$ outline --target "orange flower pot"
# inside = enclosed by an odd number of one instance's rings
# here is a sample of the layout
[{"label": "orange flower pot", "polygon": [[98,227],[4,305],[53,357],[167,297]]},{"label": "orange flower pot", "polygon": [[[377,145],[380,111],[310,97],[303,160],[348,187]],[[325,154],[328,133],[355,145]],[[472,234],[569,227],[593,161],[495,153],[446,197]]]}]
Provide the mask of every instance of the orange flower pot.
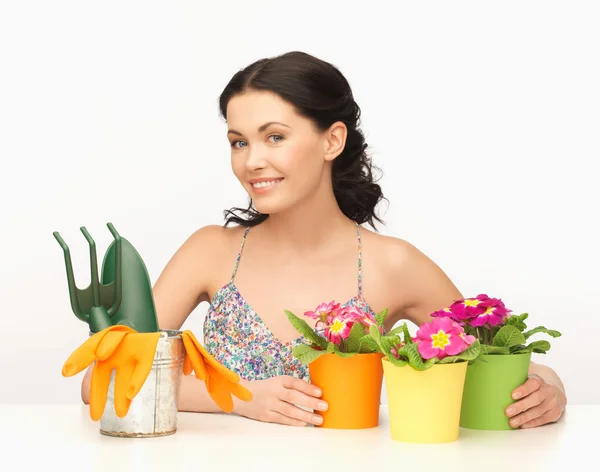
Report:
[{"label": "orange flower pot", "polygon": [[324,354],[309,364],[309,371],[312,384],[319,387],[323,391],[322,398],[330,406],[326,412],[317,412],[323,416],[323,423],[318,427],[337,429],[363,429],[377,427],[379,423],[380,404],[383,374],[382,359],[383,355],[379,353],[357,354],[348,358],[343,358],[334,354]]}]

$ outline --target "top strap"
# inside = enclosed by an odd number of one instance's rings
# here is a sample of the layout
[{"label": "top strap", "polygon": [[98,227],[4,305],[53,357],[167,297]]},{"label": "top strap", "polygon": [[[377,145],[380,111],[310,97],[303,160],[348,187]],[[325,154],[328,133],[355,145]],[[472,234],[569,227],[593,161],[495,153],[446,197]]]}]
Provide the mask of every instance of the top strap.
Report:
[{"label": "top strap", "polygon": [[358,272],[357,276],[358,280],[358,296],[362,296],[362,253],[361,240],[360,225],[356,222],[357,233],[358,255]]},{"label": "top strap", "polygon": [[240,262],[242,252],[246,238],[247,235],[250,228],[251,227],[246,227],[241,242],[239,251],[236,260],[233,272],[231,278],[230,283],[233,283],[239,264],[239,260]]}]

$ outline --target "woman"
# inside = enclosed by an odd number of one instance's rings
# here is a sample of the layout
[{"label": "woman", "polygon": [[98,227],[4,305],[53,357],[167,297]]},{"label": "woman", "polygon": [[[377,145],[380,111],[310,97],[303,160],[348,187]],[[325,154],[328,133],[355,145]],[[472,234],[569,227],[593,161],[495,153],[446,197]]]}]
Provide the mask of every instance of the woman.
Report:
[{"label": "woman", "polygon": [[[375,313],[388,307],[387,330],[403,318],[419,325],[429,320],[430,313],[463,297],[443,271],[415,247],[400,239],[383,236],[360,226],[368,222],[375,230],[377,205],[383,197],[379,185],[375,183],[364,137],[358,126],[360,111],[346,79],[335,67],[307,54],[296,52],[258,61],[235,74],[220,96],[220,110],[227,123],[233,172],[250,197],[250,207],[228,211],[225,226],[207,226],[193,233],[172,257],[153,288],[160,328],[178,329],[200,302],[210,302],[204,326],[204,344],[217,360],[240,375],[243,384],[254,394],[251,403],[236,402],[234,412],[248,418],[291,425],[319,424],[322,420],[318,412],[328,408],[317,390],[309,382],[307,368],[292,357],[291,348],[301,340],[283,312],[287,309],[299,315],[316,307],[321,301],[337,300]],[[532,363],[528,380],[514,392],[521,397],[506,413],[525,428],[558,420],[567,401],[561,381],[550,368]],[[181,388],[180,409],[184,411],[219,411],[207,393],[203,382],[184,376]]]}]

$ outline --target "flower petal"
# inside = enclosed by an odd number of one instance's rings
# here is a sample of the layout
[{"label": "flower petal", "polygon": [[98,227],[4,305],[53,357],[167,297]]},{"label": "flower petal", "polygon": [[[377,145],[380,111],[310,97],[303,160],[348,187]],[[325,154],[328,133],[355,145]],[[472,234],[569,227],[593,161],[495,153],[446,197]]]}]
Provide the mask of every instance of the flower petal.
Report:
[{"label": "flower petal", "polygon": [[418,350],[422,357],[426,360],[433,358],[444,352],[439,349],[433,347],[431,342],[419,342],[417,346]]}]

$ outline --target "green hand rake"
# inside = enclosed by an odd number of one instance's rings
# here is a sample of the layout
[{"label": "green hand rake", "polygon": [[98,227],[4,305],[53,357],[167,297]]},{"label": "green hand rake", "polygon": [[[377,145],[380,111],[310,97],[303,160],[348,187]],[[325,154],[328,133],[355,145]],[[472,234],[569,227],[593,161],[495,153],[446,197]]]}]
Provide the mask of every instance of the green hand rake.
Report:
[{"label": "green hand rake", "polygon": [[76,286],[69,248],[58,232],[52,233],[64,251],[64,255],[71,307],[76,317],[89,324],[90,332],[95,333],[115,324],[111,320],[118,311],[122,300],[122,239],[112,224],[108,223],[107,225],[114,238],[115,250],[115,268],[114,281],[105,285],[99,281],[96,248],[96,243],[83,225],[80,229],[88,242],[90,250],[91,272],[91,284],[87,287],[81,290]]}]

